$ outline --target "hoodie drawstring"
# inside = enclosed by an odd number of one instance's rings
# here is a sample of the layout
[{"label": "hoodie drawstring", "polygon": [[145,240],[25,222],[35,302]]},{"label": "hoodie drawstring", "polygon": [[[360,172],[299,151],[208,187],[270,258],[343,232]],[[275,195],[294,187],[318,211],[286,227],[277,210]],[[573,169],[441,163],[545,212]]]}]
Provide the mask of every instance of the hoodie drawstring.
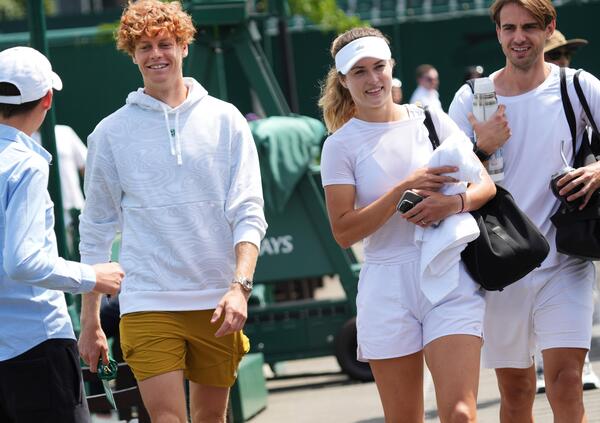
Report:
[{"label": "hoodie drawstring", "polygon": [[175,110],[175,128],[173,129],[170,128],[169,119],[168,115],[169,113],[165,106],[161,105],[163,112],[170,145],[170,154],[177,157],[177,164],[182,166],[182,161],[181,142],[179,132],[179,110]]},{"label": "hoodie drawstring", "polygon": [[175,115],[175,126],[176,130],[175,135],[175,147],[177,158],[177,164],[182,166],[181,138],[180,140],[179,116],[179,110],[176,110]]}]

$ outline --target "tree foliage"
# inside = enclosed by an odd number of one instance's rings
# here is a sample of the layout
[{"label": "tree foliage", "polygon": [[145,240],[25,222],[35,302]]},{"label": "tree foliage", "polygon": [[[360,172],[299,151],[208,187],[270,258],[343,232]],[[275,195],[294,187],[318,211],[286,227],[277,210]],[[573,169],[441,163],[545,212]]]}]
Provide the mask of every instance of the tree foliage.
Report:
[{"label": "tree foliage", "polygon": [[[325,30],[333,30],[339,33],[356,26],[364,26],[369,24],[356,16],[349,16],[337,5],[336,0],[288,0],[289,8],[292,14],[304,16],[312,22],[323,27]],[[29,0],[0,0],[0,19],[4,20],[21,19],[26,18],[27,5]],[[52,15],[56,11],[55,0],[44,0],[45,11],[48,15]],[[287,0],[259,0],[257,3],[257,8],[262,8],[260,3],[277,2],[285,3]]]},{"label": "tree foliage", "polygon": [[[8,20],[25,19],[28,5],[28,0],[0,0],[0,20]],[[54,13],[56,9],[54,0],[45,0],[43,1],[46,14],[50,15]]]},{"label": "tree foliage", "polygon": [[339,33],[343,32],[353,27],[360,26],[365,26],[369,24],[356,16],[348,16],[337,4],[335,0],[289,0],[289,5],[292,13],[306,17],[313,22],[324,27],[324,29],[330,30],[331,29]]},{"label": "tree foliage", "polygon": [[0,19],[5,20],[3,19],[10,20],[22,18],[25,16],[25,12],[24,1],[14,0],[0,0]]}]

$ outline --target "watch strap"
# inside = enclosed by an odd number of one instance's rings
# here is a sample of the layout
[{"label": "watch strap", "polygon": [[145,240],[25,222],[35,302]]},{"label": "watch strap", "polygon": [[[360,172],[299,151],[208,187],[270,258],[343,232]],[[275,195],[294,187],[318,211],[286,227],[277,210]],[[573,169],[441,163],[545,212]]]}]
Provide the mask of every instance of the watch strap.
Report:
[{"label": "watch strap", "polygon": [[235,283],[241,285],[243,289],[247,292],[251,292],[253,288],[253,281],[245,277],[235,277],[232,281],[232,283]]},{"label": "watch strap", "polygon": [[476,143],[475,143],[473,147],[473,151],[478,158],[483,162],[489,160],[489,159],[491,156],[491,154],[488,154],[483,151],[484,150],[479,149]]}]

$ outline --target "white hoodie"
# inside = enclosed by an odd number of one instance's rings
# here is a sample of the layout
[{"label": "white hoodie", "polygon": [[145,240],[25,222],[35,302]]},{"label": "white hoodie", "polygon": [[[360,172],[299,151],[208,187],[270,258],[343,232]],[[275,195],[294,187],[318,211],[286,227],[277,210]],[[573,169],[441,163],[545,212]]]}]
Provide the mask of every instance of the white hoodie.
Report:
[{"label": "white hoodie", "polygon": [[129,94],[126,105],[100,122],[88,139],[88,153],[85,183],[86,203],[80,221],[80,249],[82,262],[90,264],[108,261],[116,230],[122,230],[122,242],[119,260],[126,273],[120,296],[121,314],[140,311],[199,310],[214,308],[229,286],[235,271],[235,244],[246,240],[258,246],[266,231],[258,156],[248,125],[238,110],[232,105],[209,96],[206,90],[192,78],[184,78],[188,91],[186,101],[174,108],[144,93],[142,88]]}]

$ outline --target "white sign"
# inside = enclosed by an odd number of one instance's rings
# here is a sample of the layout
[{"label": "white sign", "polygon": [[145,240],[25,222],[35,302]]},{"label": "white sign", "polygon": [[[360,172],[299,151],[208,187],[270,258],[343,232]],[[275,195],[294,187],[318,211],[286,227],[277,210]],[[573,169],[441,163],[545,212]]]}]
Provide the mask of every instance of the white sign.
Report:
[{"label": "white sign", "polygon": [[292,253],[294,248],[293,243],[293,237],[290,235],[284,235],[282,236],[274,237],[270,237],[264,238],[261,244],[261,249],[260,253],[261,257],[264,254],[272,256],[282,254],[288,254]]}]

